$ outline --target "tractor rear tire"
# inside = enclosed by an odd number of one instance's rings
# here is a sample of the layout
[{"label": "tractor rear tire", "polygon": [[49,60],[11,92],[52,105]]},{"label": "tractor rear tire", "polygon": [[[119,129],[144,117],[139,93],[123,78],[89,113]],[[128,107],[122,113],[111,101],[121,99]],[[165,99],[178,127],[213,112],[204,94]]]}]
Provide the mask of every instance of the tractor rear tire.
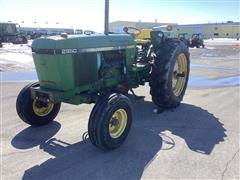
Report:
[{"label": "tractor rear tire", "polygon": [[40,126],[45,125],[49,123],[54,120],[54,119],[57,115],[60,109],[61,103],[54,104],[50,102],[49,103],[41,102],[40,101],[35,99],[35,100],[31,98],[31,87],[38,87],[40,83],[36,82],[38,83],[31,83],[24,87],[20,92],[17,98],[16,105],[16,110],[18,115],[24,122],[33,126]]},{"label": "tractor rear tire", "polygon": [[97,102],[94,107],[91,113],[89,120],[88,127],[88,131],[89,137],[93,145],[103,150],[111,150],[119,147],[125,140],[129,132],[131,126],[132,120],[132,115],[130,102],[129,98],[122,94],[118,93],[113,93],[115,94],[110,94],[102,96]]},{"label": "tractor rear tire", "polygon": [[156,54],[156,58],[152,68],[152,73],[151,71],[149,86],[150,84],[150,93],[152,96],[152,100],[158,107],[163,109],[174,108],[178,106],[182,100],[186,89],[189,76],[190,66],[189,54],[188,49],[184,44],[184,43],[176,39],[168,39],[161,48],[157,50]]}]

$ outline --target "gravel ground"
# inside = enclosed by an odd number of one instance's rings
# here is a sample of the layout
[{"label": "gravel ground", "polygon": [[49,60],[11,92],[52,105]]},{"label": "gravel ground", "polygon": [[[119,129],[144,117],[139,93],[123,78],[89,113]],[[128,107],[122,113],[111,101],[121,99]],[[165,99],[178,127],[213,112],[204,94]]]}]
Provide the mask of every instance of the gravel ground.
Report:
[{"label": "gravel ground", "polygon": [[105,179],[156,179],[239,179],[239,120],[240,116],[239,111],[239,94],[240,88],[236,87],[197,89],[187,90],[183,103],[176,109],[172,111],[166,111],[161,114],[153,113],[154,106],[149,95],[149,90],[147,86],[137,89],[136,94],[146,96],[144,100],[137,101],[132,98],[133,106],[133,115],[134,119],[131,131],[126,141],[119,149],[109,152],[103,152],[93,146],[88,139],[82,138],[87,130],[88,118],[93,105],[85,105],[75,106],[64,104],[55,122],[45,127],[33,128],[22,122],[17,115],[15,109],[16,96],[20,90],[27,82],[3,83],[2,114],[1,132],[2,162],[1,166],[2,170],[1,177],[3,179]]}]

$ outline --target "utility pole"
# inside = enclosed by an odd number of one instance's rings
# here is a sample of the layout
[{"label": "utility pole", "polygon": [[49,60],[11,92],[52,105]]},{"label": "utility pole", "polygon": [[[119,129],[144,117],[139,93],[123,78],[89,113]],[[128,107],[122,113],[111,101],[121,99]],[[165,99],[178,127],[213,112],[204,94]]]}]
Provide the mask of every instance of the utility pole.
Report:
[{"label": "utility pole", "polygon": [[107,35],[109,34],[109,0],[105,0],[105,18],[104,22],[105,26],[104,27],[104,34]]}]

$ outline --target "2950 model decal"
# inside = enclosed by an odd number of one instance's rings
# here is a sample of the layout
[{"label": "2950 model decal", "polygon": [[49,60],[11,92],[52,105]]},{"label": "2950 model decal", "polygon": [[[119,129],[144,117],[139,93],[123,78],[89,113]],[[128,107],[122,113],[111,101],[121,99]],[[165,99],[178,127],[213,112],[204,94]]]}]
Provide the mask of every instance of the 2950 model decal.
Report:
[{"label": "2950 model decal", "polygon": [[78,50],[76,49],[62,49],[62,54],[74,54],[78,53]]}]

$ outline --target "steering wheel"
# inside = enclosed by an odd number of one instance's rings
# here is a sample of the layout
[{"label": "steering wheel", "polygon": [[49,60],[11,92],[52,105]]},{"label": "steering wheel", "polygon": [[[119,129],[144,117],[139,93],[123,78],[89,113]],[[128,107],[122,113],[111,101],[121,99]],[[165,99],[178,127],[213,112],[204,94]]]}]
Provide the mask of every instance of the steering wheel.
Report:
[{"label": "steering wheel", "polygon": [[133,34],[135,36],[139,35],[140,33],[141,35],[141,30],[137,28],[133,27],[125,27],[124,26],[123,31],[129,34]]}]

